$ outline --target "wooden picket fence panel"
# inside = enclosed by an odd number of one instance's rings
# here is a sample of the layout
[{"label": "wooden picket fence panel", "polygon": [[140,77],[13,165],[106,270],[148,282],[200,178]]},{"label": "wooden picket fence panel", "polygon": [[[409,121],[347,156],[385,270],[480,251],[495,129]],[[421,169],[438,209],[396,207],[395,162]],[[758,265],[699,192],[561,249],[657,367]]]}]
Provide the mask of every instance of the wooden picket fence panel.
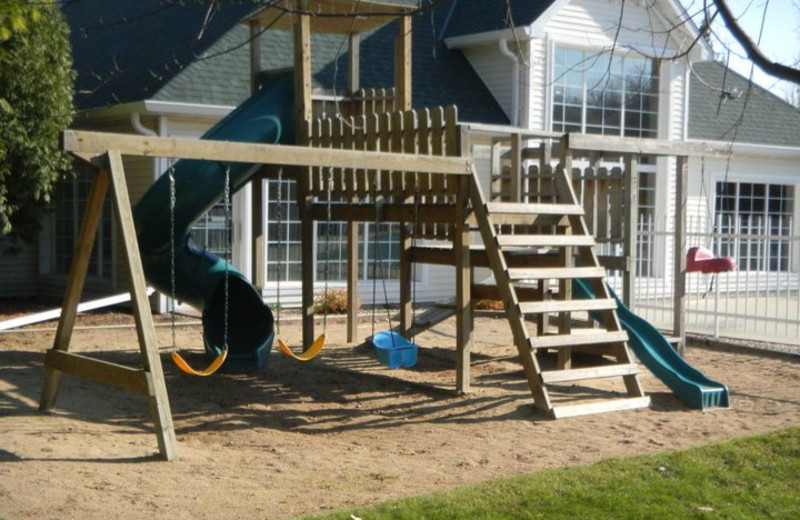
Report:
[{"label": "wooden picket fence panel", "polygon": [[[311,122],[308,129],[309,143],[312,147],[390,152],[414,155],[457,156],[461,154],[460,131],[457,122],[457,111],[455,107],[438,108],[388,112],[347,117],[317,119]],[[312,168],[311,194],[324,201],[329,195],[332,201],[367,202],[378,199],[388,203],[405,202],[419,204],[455,204],[458,176],[426,172],[400,172],[387,170],[348,169],[338,168]],[[443,224],[419,224],[415,232],[420,237],[449,239],[450,226]]]}]

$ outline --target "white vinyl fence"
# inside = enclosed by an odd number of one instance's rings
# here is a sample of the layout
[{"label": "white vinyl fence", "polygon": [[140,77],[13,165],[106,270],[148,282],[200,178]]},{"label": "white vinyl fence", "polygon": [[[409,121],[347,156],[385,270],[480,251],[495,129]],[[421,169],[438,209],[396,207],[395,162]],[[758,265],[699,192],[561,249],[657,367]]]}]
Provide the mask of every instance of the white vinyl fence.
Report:
[{"label": "white vinyl fence", "polygon": [[[686,249],[696,246],[706,247],[717,256],[729,256],[735,258],[738,269],[728,273],[716,274],[688,273],[687,278],[687,331],[715,336],[793,344],[800,344],[800,274],[798,253],[800,241],[790,218],[722,217],[711,227],[705,218],[687,222],[688,233]],[[634,300],[634,311],[657,326],[670,330],[673,322],[673,296],[674,292],[672,262],[674,239],[670,226],[657,226],[655,220],[640,221],[639,252],[640,260]]]}]

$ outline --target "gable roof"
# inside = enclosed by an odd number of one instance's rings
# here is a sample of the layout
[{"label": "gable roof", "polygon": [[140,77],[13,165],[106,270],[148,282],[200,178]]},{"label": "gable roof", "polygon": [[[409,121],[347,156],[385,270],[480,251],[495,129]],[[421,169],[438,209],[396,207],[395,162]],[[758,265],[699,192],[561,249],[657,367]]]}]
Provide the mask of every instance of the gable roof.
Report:
[{"label": "gable roof", "polygon": [[513,27],[531,26],[556,0],[530,0],[520,1],[494,0],[453,0],[446,37],[452,37],[501,30]]},{"label": "gable roof", "polygon": [[[108,2],[104,0],[81,0],[66,3],[62,8],[72,30],[71,39],[77,76],[75,105],[82,110],[105,107],[145,100],[152,100],[236,106],[249,96],[249,29],[239,22],[259,8],[260,2],[221,2],[208,18],[208,3],[164,3],[159,0],[140,0],[136,2]],[[457,104],[462,120],[504,124],[509,121],[501,108],[460,51],[447,49],[440,38],[450,5],[449,0],[413,15],[413,99],[415,107]],[[393,82],[393,51],[397,26],[396,22],[361,35],[361,82],[364,87],[391,87]],[[347,45],[342,36],[313,33],[312,38],[312,75],[315,87],[345,89],[347,69]],[[286,31],[266,30],[262,35],[262,64],[265,70],[288,67],[293,65],[292,34]]]},{"label": "gable roof", "polygon": [[253,3],[227,2],[224,7],[210,14],[208,7],[197,2],[163,2],[156,0],[109,2],[105,0],[80,0],[66,3],[61,7],[71,31],[70,38],[77,75],[75,102],[79,109],[95,108],[148,99],[192,62],[195,56],[203,52],[213,45],[243,17],[256,9]]},{"label": "gable roof", "polygon": [[688,137],[692,139],[730,141],[735,138],[735,142],[779,146],[800,147],[800,110],[763,88],[755,84],[750,85],[748,79],[718,62],[710,61],[693,63],[690,86],[688,124]]}]

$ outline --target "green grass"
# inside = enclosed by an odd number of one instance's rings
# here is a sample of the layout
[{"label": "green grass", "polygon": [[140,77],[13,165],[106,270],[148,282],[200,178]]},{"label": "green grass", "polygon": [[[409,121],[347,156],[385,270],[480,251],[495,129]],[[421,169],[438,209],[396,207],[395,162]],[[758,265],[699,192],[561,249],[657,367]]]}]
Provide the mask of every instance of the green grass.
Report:
[{"label": "green grass", "polygon": [[519,477],[496,480],[443,492],[393,501],[368,508],[358,508],[309,518],[331,520],[350,520],[352,515],[367,520],[395,519],[422,520],[457,519],[610,519],[800,519],[800,427],[760,436],[724,442],[683,451],[607,460],[588,466],[543,471]]}]

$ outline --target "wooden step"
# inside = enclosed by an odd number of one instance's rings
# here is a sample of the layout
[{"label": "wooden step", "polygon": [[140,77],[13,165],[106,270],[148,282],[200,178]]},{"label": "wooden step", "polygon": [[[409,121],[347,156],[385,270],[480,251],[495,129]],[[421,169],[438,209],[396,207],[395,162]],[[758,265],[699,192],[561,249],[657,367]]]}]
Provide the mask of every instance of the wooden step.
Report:
[{"label": "wooden step", "polygon": [[[530,249],[528,250],[518,249],[520,250],[506,250],[505,255],[506,262],[508,267],[520,267],[528,265],[536,265],[540,267],[557,267],[564,264],[557,254]],[[413,246],[410,250],[411,262],[428,264],[455,265],[455,252],[452,245],[436,245]],[[473,267],[490,267],[487,253],[483,245],[474,245],[470,246],[470,262]]]},{"label": "wooden step", "polygon": [[612,299],[595,299],[587,300],[557,300],[535,301],[527,301],[518,303],[521,314],[537,314],[549,312],[569,312],[590,311],[616,309],[617,307],[616,302]]},{"label": "wooden step", "polygon": [[582,279],[601,278],[605,277],[606,273],[605,269],[601,267],[544,267],[540,268],[509,268],[507,272],[510,280],[528,280],[551,279]]},{"label": "wooden step", "polygon": [[584,329],[588,332],[565,334],[548,335],[531,337],[529,341],[531,348],[537,349],[544,348],[555,348],[568,347],[582,345],[589,345],[620,342],[628,341],[627,331],[608,331],[600,329]]},{"label": "wooden step", "polygon": [[581,205],[549,203],[525,203],[503,202],[489,202],[486,207],[492,217],[499,214],[504,215],[534,214],[539,215],[584,215],[584,211]]},{"label": "wooden step", "polygon": [[525,234],[511,235],[497,235],[497,242],[500,247],[556,247],[579,246],[595,246],[595,239],[590,235],[558,235],[554,234],[534,235]]},{"label": "wooden step", "polygon": [[561,370],[547,371],[541,373],[542,382],[546,384],[562,382],[618,377],[638,374],[639,370],[636,364],[623,364],[609,365],[585,368]]},{"label": "wooden step", "polygon": [[601,401],[597,401],[589,403],[572,405],[558,406],[553,407],[550,414],[556,419],[572,417],[597,413],[619,411],[650,407],[650,396],[643,397],[634,397]]},{"label": "wooden step", "polygon": [[[481,283],[479,284],[473,284],[471,287],[472,297],[474,301],[481,300],[501,300],[502,298],[499,290],[496,285],[488,283]],[[528,300],[532,300],[540,297],[540,292],[536,286],[529,285],[515,287],[516,296],[520,299]]]}]

